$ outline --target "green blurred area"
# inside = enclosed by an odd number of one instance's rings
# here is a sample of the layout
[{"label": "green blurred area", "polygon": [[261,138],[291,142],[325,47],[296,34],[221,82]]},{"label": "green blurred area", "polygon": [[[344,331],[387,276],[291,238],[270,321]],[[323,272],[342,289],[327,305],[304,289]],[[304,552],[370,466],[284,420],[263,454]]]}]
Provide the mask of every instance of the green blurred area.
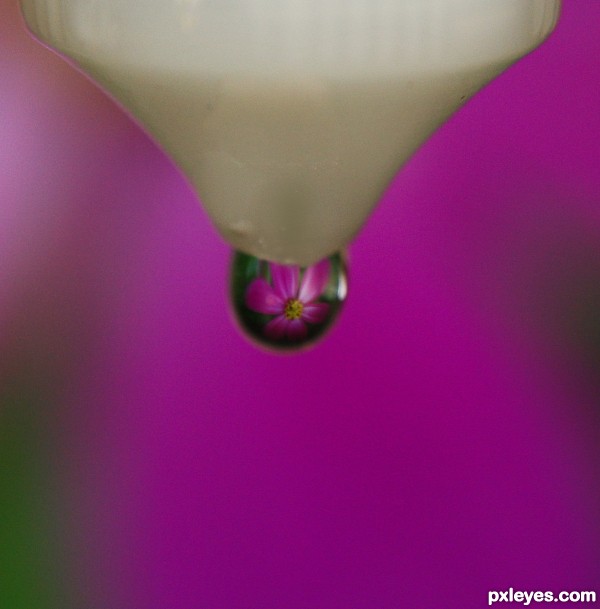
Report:
[{"label": "green blurred area", "polygon": [[5,609],[67,609],[72,606],[67,595],[65,548],[60,515],[62,498],[57,480],[58,454],[49,414],[54,410],[52,400],[41,396],[26,379],[12,379],[0,389],[0,608]]}]

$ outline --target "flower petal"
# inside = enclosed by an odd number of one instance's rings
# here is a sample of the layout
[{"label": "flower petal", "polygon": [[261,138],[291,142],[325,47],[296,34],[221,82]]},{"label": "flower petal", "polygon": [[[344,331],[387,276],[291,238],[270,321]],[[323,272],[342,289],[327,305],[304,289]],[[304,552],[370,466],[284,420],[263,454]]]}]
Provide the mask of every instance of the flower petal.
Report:
[{"label": "flower petal", "polygon": [[329,312],[329,305],[326,303],[310,303],[305,305],[304,305],[301,317],[302,320],[311,324],[317,324],[323,322],[326,318]]},{"label": "flower petal", "polygon": [[308,303],[319,297],[325,289],[329,280],[331,265],[327,258],[317,264],[307,268],[303,276],[298,296],[299,300],[303,303]]},{"label": "flower petal", "polygon": [[264,314],[279,314],[283,312],[284,302],[281,297],[277,295],[269,283],[264,278],[259,278],[252,281],[246,289],[245,298],[246,306],[253,311]]},{"label": "flower petal", "polygon": [[273,286],[275,293],[281,297],[284,301],[297,296],[299,277],[299,267],[294,265],[282,265],[274,263],[270,263],[270,268],[273,281]]},{"label": "flower petal", "polygon": [[305,323],[300,319],[296,319],[287,322],[287,336],[292,340],[298,341],[304,339],[307,333],[307,328]]},{"label": "flower petal", "polygon": [[264,333],[268,338],[276,340],[281,340],[285,335],[289,325],[290,321],[284,315],[280,315],[269,322],[264,328]]}]

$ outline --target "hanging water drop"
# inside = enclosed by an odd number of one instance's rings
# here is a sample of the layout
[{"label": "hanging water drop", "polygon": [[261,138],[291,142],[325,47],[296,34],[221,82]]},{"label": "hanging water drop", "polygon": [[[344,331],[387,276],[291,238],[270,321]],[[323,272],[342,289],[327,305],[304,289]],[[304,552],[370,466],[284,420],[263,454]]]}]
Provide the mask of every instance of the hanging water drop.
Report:
[{"label": "hanging water drop", "polygon": [[347,293],[347,272],[345,260],[341,254],[337,254],[308,267],[301,267],[297,265],[286,265],[265,261],[247,254],[235,252],[231,269],[231,296],[233,309],[243,331],[253,340],[263,345],[281,350],[300,349],[320,339],[331,326],[337,317]]}]

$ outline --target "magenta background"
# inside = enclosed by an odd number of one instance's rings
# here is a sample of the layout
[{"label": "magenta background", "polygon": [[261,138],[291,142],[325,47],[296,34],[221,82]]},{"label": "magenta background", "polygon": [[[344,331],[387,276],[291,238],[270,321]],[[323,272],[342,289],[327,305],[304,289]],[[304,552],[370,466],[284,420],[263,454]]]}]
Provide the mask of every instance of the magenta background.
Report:
[{"label": "magenta background", "polygon": [[153,609],[466,609],[485,606],[489,589],[600,590],[600,85],[600,1],[565,0],[562,19],[554,37],[479,94],[439,132],[398,177],[351,250],[351,293],[339,324],[318,348],[294,357],[272,356],[249,346],[232,324],[225,298],[229,254],[176,170],[124,114],[75,70],[26,37],[12,1],[0,0],[0,383],[23,369],[53,414],[50,454],[64,534],[65,578],[82,607]]}]

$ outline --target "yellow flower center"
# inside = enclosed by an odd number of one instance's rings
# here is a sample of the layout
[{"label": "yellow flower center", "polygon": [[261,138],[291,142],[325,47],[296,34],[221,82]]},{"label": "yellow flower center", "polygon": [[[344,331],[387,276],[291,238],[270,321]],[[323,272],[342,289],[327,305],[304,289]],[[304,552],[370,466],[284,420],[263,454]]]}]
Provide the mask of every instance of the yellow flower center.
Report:
[{"label": "yellow flower center", "polygon": [[284,313],[285,317],[290,321],[295,320],[300,318],[302,314],[304,306],[300,300],[294,299],[290,299],[285,303]]}]

